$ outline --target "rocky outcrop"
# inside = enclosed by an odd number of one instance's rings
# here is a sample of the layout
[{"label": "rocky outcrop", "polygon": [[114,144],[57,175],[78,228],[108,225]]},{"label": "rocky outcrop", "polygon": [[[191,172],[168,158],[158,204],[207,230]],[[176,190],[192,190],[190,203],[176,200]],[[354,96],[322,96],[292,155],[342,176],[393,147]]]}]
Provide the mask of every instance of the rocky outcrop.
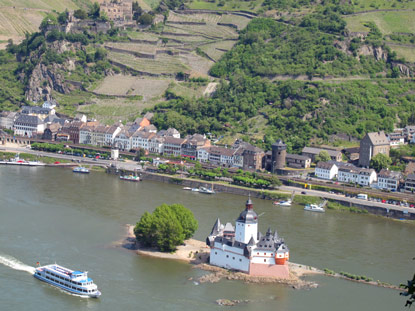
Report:
[{"label": "rocky outcrop", "polygon": [[26,98],[31,101],[35,101],[52,100],[52,90],[58,91],[63,94],[67,94],[70,93],[71,89],[65,82],[64,74],[60,73],[64,70],[65,65],[54,64],[47,66],[41,63],[34,68],[30,77],[28,81],[28,85],[26,91]]},{"label": "rocky outcrop", "polygon": [[415,68],[413,68],[414,66],[411,67],[411,66],[400,63],[394,62],[392,64],[393,67],[397,67],[398,68],[400,73],[404,76],[409,77],[413,76],[415,72]]},{"label": "rocky outcrop", "polygon": [[368,45],[364,45],[359,49],[358,54],[360,57],[361,55],[368,56],[374,56],[377,61],[378,61],[382,60],[387,61],[388,57],[388,52],[381,47],[375,47]]}]

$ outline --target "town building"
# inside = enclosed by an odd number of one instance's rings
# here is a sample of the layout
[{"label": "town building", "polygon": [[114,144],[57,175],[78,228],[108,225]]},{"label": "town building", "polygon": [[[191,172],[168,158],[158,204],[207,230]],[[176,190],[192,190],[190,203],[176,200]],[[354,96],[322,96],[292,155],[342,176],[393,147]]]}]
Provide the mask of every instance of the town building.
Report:
[{"label": "town building", "polygon": [[399,187],[402,178],[402,174],[400,172],[392,171],[387,169],[383,169],[378,173],[377,178],[377,186],[379,189],[383,189],[393,191],[397,191]]},{"label": "town building", "polygon": [[113,146],[116,135],[123,129],[119,126],[115,125],[108,127],[105,133],[105,141],[104,145],[107,146]]},{"label": "town building", "polygon": [[359,156],[359,166],[365,167],[369,167],[371,159],[378,154],[384,154],[389,156],[390,147],[390,143],[384,132],[380,131],[381,132],[377,132],[367,133],[360,143]]},{"label": "town building", "polygon": [[39,119],[44,120],[50,113],[51,115],[55,114],[55,110],[53,109],[40,107],[38,106],[23,106],[21,110],[21,114],[33,116],[37,116]]},{"label": "town building", "polygon": [[208,246],[210,246],[210,264],[228,269],[232,269],[244,272],[250,275],[284,278],[289,278],[289,270],[287,261],[289,260],[289,250],[282,238],[278,236],[277,231],[273,232],[269,229],[264,236],[258,230],[258,216],[253,209],[253,205],[250,197],[246,203],[246,208],[240,213],[234,227],[230,222],[223,226],[218,218],[215,223],[210,234],[206,240]]},{"label": "town building", "polygon": [[243,167],[241,167],[245,170],[260,170],[262,169],[263,161],[265,154],[264,150],[241,140],[237,139],[234,143],[232,147],[232,149],[240,149],[243,160]]},{"label": "town building", "polygon": [[57,140],[57,136],[62,126],[60,123],[54,123],[50,124],[47,124],[45,129],[41,138],[44,140],[56,141]]},{"label": "town building", "polygon": [[14,125],[14,131],[15,135],[22,136],[33,137],[38,134],[42,134],[45,128],[45,125],[43,121],[37,116],[33,115],[22,114],[15,120]]},{"label": "town building", "polygon": [[415,125],[407,125],[403,130],[403,134],[405,137],[407,142],[408,142],[412,141],[415,136]]},{"label": "town building", "polygon": [[311,167],[311,158],[307,156],[294,154],[286,154],[286,165],[291,168],[305,169]]},{"label": "town building", "polygon": [[302,150],[302,154],[303,156],[307,156],[311,158],[314,163],[316,159],[316,158],[320,153],[322,151],[326,151],[329,155],[332,161],[335,161],[340,162],[342,159],[342,154],[340,151],[327,149],[318,148],[310,147],[304,147]]},{"label": "town building", "polygon": [[149,152],[155,154],[163,154],[164,148],[163,150],[164,144],[164,138],[157,135],[153,135],[149,140]]},{"label": "town building", "polygon": [[175,156],[177,157],[181,156],[182,145],[186,140],[181,138],[177,138],[170,136],[166,137],[165,136],[163,150],[163,155],[171,156]]},{"label": "town building", "polygon": [[405,137],[403,134],[402,130],[400,131],[396,131],[387,134],[387,137],[389,141],[391,149],[392,148],[397,148],[400,146],[405,144]]},{"label": "town building", "polygon": [[9,129],[9,130],[13,130],[15,120],[18,118],[19,114],[18,112],[4,112],[0,113],[0,128]]},{"label": "town building", "polygon": [[337,178],[339,182],[354,183],[364,186],[368,186],[377,180],[377,175],[375,170],[371,169],[359,168],[352,165],[346,166],[339,167],[338,172],[338,176]]},{"label": "town building", "polygon": [[405,181],[405,185],[404,187],[405,191],[413,193],[415,192],[415,174],[409,174],[406,179]]},{"label": "town building", "polygon": [[131,140],[131,149],[144,149],[145,151],[149,151],[150,147],[150,142],[149,142],[152,137],[156,136],[156,134],[154,133],[141,131],[137,131],[132,135]]},{"label": "town building", "polygon": [[113,144],[117,149],[122,150],[129,151],[131,148],[131,137],[127,129],[124,128],[115,135],[115,136]]},{"label": "town building", "polygon": [[210,140],[205,137],[204,135],[198,134],[193,134],[195,135],[190,135],[186,137],[186,141],[183,143],[181,153],[182,156],[189,158],[193,160],[196,160],[198,155],[198,149],[206,147],[208,147],[211,145]]},{"label": "town building", "polygon": [[324,179],[331,180],[337,177],[338,171],[338,167],[335,163],[331,161],[327,162],[319,161],[316,166],[315,171],[315,176],[318,178]]},{"label": "town building", "polygon": [[[227,167],[231,167],[235,166],[235,162],[240,163],[239,159],[239,155],[237,154],[237,150],[233,149],[215,146],[211,146],[211,147],[207,149],[203,148],[208,154],[208,160],[211,164],[219,166]],[[236,157],[237,159],[234,158]]]}]

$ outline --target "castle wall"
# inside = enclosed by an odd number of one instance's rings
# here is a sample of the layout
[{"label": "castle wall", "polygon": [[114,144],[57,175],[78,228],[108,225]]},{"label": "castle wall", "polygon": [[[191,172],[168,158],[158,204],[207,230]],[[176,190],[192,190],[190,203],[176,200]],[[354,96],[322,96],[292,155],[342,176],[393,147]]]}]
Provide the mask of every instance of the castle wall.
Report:
[{"label": "castle wall", "polygon": [[[210,264],[228,269],[233,269],[248,273],[250,264],[249,259],[241,254],[239,252],[241,249],[232,248],[225,245],[225,250],[220,249],[215,247],[211,249],[210,254]],[[237,252],[233,252],[232,249]],[[216,242],[215,245],[216,247]]]},{"label": "castle wall", "polygon": [[252,252],[252,258],[251,262],[253,263],[267,265],[275,265],[275,261],[274,252],[261,250],[255,250],[255,248]]},{"label": "castle wall", "polygon": [[258,276],[273,277],[277,278],[286,279],[290,278],[290,276],[288,264],[280,265],[270,265],[254,263],[251,263],[249,267],[249,275]]}]

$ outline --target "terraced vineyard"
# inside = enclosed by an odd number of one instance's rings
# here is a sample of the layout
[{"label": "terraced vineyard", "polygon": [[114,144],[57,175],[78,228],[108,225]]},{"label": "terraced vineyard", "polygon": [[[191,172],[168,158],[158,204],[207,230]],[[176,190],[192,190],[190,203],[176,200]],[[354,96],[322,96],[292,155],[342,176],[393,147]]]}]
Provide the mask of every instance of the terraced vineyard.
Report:
[{"label": "terraced vineyard", "polygon": [[189,68],[182,63],[179,57],[166,55],[161,55],[154,59],[139,58],[129,54],[114,52],[110,51],[108,54],[108,58],[112,61],[114,61],[117,63],[122,64],[134,70],[145,74],[154,75],[170,75],[172,76],[179,72],[189,72]]},{"label": "terraced vineyard", "polygon": [[211,58],[216,61],[218,61],[226,51],[228,51],[235,45],[236,41],[218,41],[220,42],[216,42],[207,44],[200,46],[200,49],[204,52]]},{"label": "terraced vineyard", "polygon": [[77,9],[81,6],[85,6],[91,1],[87,0],[43,0],[0,0],[0,41],[2,41],[0,48],[4,48],[6,40],[11,39],[15,42],[20,42],[24,37],[25,33],[31,33],[37,31],[40,24],[46,14],[54,11],[61,12],[66,9],[73,10]]}]

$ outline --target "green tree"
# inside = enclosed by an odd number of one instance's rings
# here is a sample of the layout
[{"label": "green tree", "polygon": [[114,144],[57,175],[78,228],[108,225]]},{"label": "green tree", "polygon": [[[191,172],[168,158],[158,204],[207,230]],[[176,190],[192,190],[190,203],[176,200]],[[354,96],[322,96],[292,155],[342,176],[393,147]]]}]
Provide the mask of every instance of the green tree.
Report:
[{"label": "green tree", "polygon": [[87,13],[83,10],[81,9],[79,9],[74,11],[74,17],[82,20],[86,19],[88,17]]},{"label": "green tree", "polygon": [[143,25],[151,25],[153,21],[153,16],[147,13],[142,14],[138,19],[137,22]]},{"label": "green tree", "polygon": [[152,215],[148,212],[144,213],[140,220],[134,228],[134,232],[137,240],[145,246],[155,247],[160,250],[166,252],[174,251],[178,245],[182,244],[184,240],[190,238],[194,233],[197,230],[198,224],[192,212],[181,205],[177,204],[169,205],[163,204],[156,208]]},{"label": "green tree", "polygon": [[96,2],[94,2],[94,3],[91,7],[88,13],[88,16],[93,19],[98,19],[100,16],[100,5]]},{"label": "green tree", "polygon": [[326,150],[322,150],[315,158],[315,162],[321,162],[319,161],[326,162],[331,160],[331,158],[329,154]]},{"label": "green tree", "polygon": [[382,154],[380,153],[373,157],[370,162],[370,167],[374,169],[378,172],[382,169],[387,168],[391,165],[392,161],[390,157],[384,154]]}]

